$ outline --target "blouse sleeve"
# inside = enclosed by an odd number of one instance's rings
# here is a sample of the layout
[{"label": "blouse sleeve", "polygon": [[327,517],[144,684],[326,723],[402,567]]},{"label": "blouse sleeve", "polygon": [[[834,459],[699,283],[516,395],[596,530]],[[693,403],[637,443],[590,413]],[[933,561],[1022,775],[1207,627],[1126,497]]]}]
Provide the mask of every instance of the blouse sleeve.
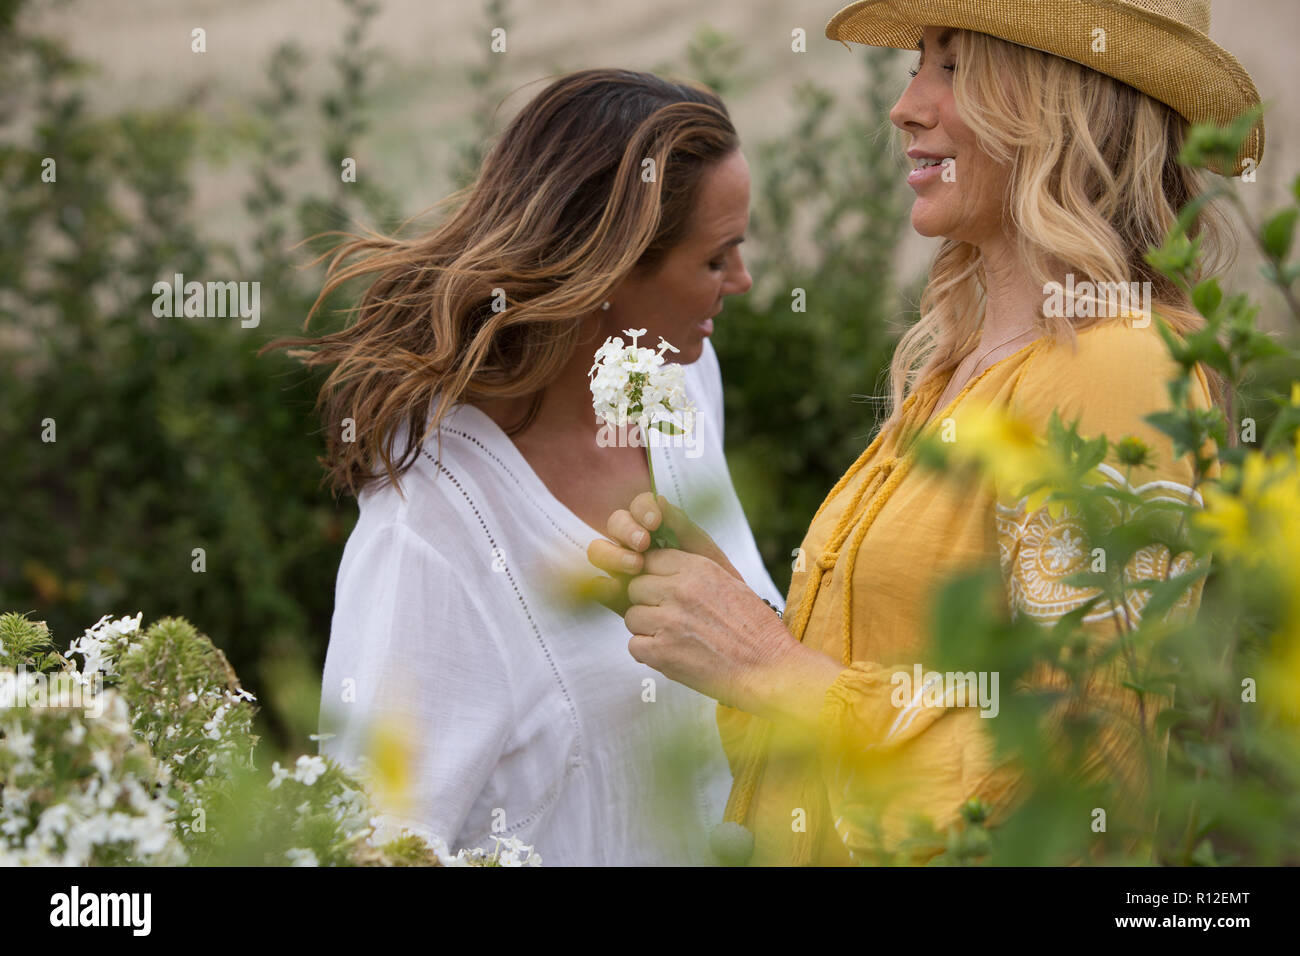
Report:
[{"label": "blouse sleeve", "polygon": [[[997,757],[987,722],[979,708],[959,705],[936,688],[911,688],[911,699],[900,699],[893,675],[912,666],[854,662],[827,691],[821,715],[822,763],[837,832],[853,856],[900,849],[919,813],[940,832],[960,821],[960,806],[970,798],[980,798],[991,808],[990,825],[1003,822],[1025,791],[1023,777],[1014,760]],[[1118,325],[1079,336],[1077,353],[1061,345],[1031,359],[1013,398],[1013,412],[1043,436],[1054,408],[1065,425],[1076,420],[1080,436],[1104,435],[1114,443],[1131,434],[1155,450],[1153,465],[1130,485],[1143,499],[1198,503],[1190,457],[1173,460],[1171,442],[1142,419],[1149,413],[1170,408],[1165,385],[1177,372],[1155,332]],[[1010,611],[1048,626],[1100,594],[1064,582],[1087,567],[1080,521],[1068,508],[1026,510],[1026,500],[1010,501],[996,489],[996,533]],[[1114,778],[1128,794],[1144,787],[1143,734],[1151,735],[1162,701],[1148,695],[1140,706],[1137,693],[1123,686],[1126,674],[1118,655],[1094,669],[1090,684],[1072,701],[1064,700],[1049,712],[1043,732],[1057,741],[1067,708],[1084,707],[1097,722],[1093,743],[1075,772],[1080,783]],[[1087,613],[1083,624],[1096,648],[1117,640],[1116,615],[1126,615],[1130,629],[1137,626],[1150,593],[1134,589],[1121,609],[1099,600]],[[1126,583],[1176,575],[1193,569],[1192,554],[1172,555],[1163,544],[1153,543],[1139,550],[1123,571]],[[1069,684],[1056,669],[1042,666],[1028,680],[1031,690],[1064,689]],[[1194,614],[1199,603],[1199,581],[1170,613]],[[1103,479],[1122,486],[1126,479],[1113,466],[1101,466]],[[1211,399],[1200,373],[1194,400],[1206,407]]]},{"label": "blouse sleeve", "polygon": [[[499,760],[513,724],[507,662],[485,614],[448,560],[405,524],[389,524],[371,533],[354,553],[346,553],[339,576],[331,638],[322,691],[322,729],[335,736],[326,738],[321,751],[358,771],[372,762],[396,791],[381,808],[385,822],[446,843],[452,850]],[[491,820],[470,821],[470,829],[487,831]]]}]

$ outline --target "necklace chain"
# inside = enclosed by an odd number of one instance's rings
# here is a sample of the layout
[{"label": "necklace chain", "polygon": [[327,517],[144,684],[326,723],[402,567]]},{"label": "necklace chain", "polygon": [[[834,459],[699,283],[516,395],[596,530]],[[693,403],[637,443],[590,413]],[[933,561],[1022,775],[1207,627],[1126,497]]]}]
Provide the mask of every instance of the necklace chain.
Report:
[{"label": "necklace chain", "polygon": [[1023,330],[1022,331],[998,344],[986,351],[978,357],[972,366],[972,370],[977,367],[982,360],[1000,348],[1027,334],[1027,331]]}]

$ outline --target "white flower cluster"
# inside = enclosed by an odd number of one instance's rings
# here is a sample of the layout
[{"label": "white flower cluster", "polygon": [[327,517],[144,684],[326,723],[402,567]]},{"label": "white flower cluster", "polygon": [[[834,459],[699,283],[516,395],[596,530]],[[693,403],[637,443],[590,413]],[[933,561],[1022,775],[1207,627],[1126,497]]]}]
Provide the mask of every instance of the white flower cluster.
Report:
[{"label": "white flower cluster", "polygon": [[[295,866],[388,864],[395,859],[429,862],[426,850],[409,844],[386,850],[385,828],[363,783],[322,756],[300,754],[289,768],[276,761],[266,788],[227,804],[229,771],[252,767],[251,700],[222,659],[187,622],[175,620],[159,633],[140,634],[140,614],[132,618],[107,615],[74,642],[58,670],[0,669],[0,688],[21,696],[26,705],[6,704],[0,693],[0,865],[172,865],[221,859],[221,843],[208,838],[195,813],[219,808],[218,821],[233,815],[252,828],[263,828],[271,844],[258,862]],[[439,862],[452,866],[540,866],[540,856],[516,839],[500,841],[495,854],[477,849],[455,853],[413,829],[410,834],[430,843]],[[55,677],[77,691],[94,681],[96,707],[81,706]],[[165,663],[175,670],[145,684],[139,679]],[[24,621],[30,641],[42,624]],[[36,660],[34,651],[18,663],[30,669]],[[3,626],[22,628],[8,614]],[[84,667],[78,670],[73,654],[81,655]]]},{"label": "white flower cluster", "polygon": [[480,848],[462,849],[453,856],[448,849],[445,841],[438,839],[429,841],[442,865],[452,867],[491,866],[512,867],[532,866],[537,867],[542,865],[542,859],[532,846],[526,845],[517,836],[504,839],[492,836],[497,845],[495,851],[490,851]]},{"label": "white flower cluster", "polygon": [[694,410],[685,391],[685,374],[682,365],[665,363],[664,353],[680,351],[661,338],[658,350],[637,346],[637,340],[646,330],[623,330],[633,340],[626,348],[621,337],[609,337],[595,354],[595,363],[589,372],[594,411],[600,420],[615,426],[637,424],[644,430],[659,422],[670,422],[683,431],[689,431]]},{"label": "white flower cluster", "polygon": [[[106,677],[116,674],[114,649],[121,638],[139,631],[142,615],[141,611],[133,618],[123,617],[113,622],[111,615],[104,615],[92,628],[86,629],[82,637],[73,640],[69,647],[69,653],[80,653],[85,660],[80,672],[84,683],[89,683],[94,673],[98,673]],[[129,642],[125,647],[128,653],[138,645]]]},{"label": "white flower cluster", "polygon": [[373,825],[369,800],[363,791],[345,786],[341,786],[338,792],[329,798],[325,806],[331,812],[348,840],[369,833]]},{"label": "white flower cluster", "polygon": [[[4,792],[0,808],[0,865],[83,866],[113,860],[117,852],[131,861],[151,865],[177,865],[188,857],[174,835],[175,802],[155,787],[157,779],[150,762],[139,753],[126,701],[114,690],[104,691],[104,711],[99,717],[88,717],[74,710],[11,711],[0,724],[0,786]],[[51,763],[56,748],[66,760],[79,752],[85,754],[93,773],[74,779],[57,780]]]},{"label": "white flower cluster", "polygon": [[326,771],[326,765],[324,759],[318,756],[300,755],[292,772],[282,766],[278,761],[274,762],[272,767],[273,779],[267,783],[270,789],[276,789],[287,779],[291,779],[309,786],[315,783]]},{"label": "white flower cluster", "polygon": [[371,820],[372,832],[367,842],[374,846],[408,835],[418,837],[432,849],[440,865],[448,867],[483,867],[500,866],[505,867],[542,866],[542,857],[532,846],[525,844],[517,837],[506,838],[492,837],[497,845],[495,852],[478,847],[452,852],[445,840],[424,827],[404,821],[400,821],[386,814],[381,814]]}]

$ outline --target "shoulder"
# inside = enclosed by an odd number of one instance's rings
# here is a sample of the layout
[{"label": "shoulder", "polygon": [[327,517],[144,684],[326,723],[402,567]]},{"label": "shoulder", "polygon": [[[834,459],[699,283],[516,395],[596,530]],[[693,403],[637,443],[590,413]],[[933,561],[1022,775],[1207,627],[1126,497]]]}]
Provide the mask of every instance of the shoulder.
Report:
[{"label": "shoulder", "polygon": [[[458,405],[449,409],[437,428],[415,442],[409,464],[400,474],[396,483],[389,481],[382,468],[377,469],[375,480],[357,497],[363,516],[368,511],[400,521],[409,516],[417,527],[416,516],[445,517],[460,510],[467,500],[493,484],[497,473],[505,468],[489,418],[470,406]],[[403,421],[392,435],[390,447],[395,464],[407,446],[410,427]]]},{"label": "shoulder", "polygon": [[434,435],[420,447],[412,464],[399,475],[396,483],[381,478],[370,484],[358,497],[359,517],[347,547],[359,551],[377,546],[409,563],[439,564],[448,572],[463,565],[463,553],[476,538],[477,518],[499,495],[486,484],[483,467],[476,467],[476,456],[469,454],[458,437],[443,435],[441,450]]},{"label": "shoulder", "polygon": [[1071,341],[1057,341],[1046,344],[1031,360],[1028,373],[1041,378],[1056,378],[1069,389],[1107,383],[1123,384],[1146,391],[1154,384],[1157,388],[1178,370],[1153,319],[1144,325],[1117,320],[1102,322],[1077,332]]},{"label": "shoulder", "polygon": [[[1080,434],[1086,437],[1106,436],[1112,443],[1132,435],[1153,448],[1171,452],[1168,439],[1146,420],[1148,416],[1172,407],[1168,384],[1181,373],[1153,319],[1145,324],[1115,320],[1102,322],[1076,333],[1073,341],[1048,342],[1028,359],[1011,398],[1016,414],[1037,430],[1043,430],[1054,412],[1065,425],[1076,423]],[[1194,401],[1207,408],[1211,400],[1203,378],[1194,379]]]},{"label": "shoulder", "polygon": [[1122,321],[1107,321],[1077,332],[1071,341],[1047,341],[1029,357],[1015,391],[1015,404],[1029,418],[1047,418],[1054,409],[1065,419],[1067,411],[1099,424],[1123,424],[1168,405],[1167,383],[1179,374],[1179,369],[1154,323],[1130,325]]},{"label": "shoulder", "polygon": [[427,529],[413,525],[406,508],[388,508],[385,490],[369,500],[370,506],[363,505],[361,515],[347,541],[341,567],[367,579],[379,573],[385,576],[436,573],[439,578],[457,578],[454,556],[438,545]]}]

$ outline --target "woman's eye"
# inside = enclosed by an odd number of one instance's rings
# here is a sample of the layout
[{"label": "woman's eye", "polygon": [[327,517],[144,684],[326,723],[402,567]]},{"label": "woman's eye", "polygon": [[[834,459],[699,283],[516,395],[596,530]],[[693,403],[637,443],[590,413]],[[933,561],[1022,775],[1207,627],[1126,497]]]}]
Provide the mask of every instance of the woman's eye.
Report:
[{"label": "woman's eye", "polygon": [[[914,68],[907,71],[909,75],[914,78],[918,75],[919,69]],[[946,71],[955,72],[955,64],[949,64],[943,67]]]},{"label": "woman's eye", "polygon": [[721,261],[712,261],[708,263],[709,268],[715,271],[721,271],[725,267],[725,263]]}]

